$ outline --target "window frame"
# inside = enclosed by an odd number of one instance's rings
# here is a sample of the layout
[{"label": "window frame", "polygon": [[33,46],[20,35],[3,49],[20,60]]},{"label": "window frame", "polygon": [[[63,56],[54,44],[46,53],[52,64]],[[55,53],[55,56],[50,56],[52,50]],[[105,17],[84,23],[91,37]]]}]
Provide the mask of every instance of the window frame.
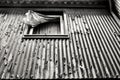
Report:
[{"label": "window frame", "polygon": [[[68,31],[68,27],[66,21],[65,14],[62,10],[62,14],[60,15],[48,15],[46,16],[53,17],[59,17],[60,19],[60,33],[62,34],[33,34],[33,28],[31,29],[29,33],[31,34],[27,34],[28,30],[28,25],[25,29],[24,32],[24,36],[21,38],[26,39],[69,39],[68,33],[67,29]],[[58,11],[53,11],[56,12]],[[49,12],[48,10],[47,12]]]}]

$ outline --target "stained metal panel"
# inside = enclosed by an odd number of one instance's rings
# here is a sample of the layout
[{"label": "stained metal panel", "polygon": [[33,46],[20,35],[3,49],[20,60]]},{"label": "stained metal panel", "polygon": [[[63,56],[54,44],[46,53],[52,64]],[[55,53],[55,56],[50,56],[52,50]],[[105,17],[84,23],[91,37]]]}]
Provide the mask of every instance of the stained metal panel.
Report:
[{"label": "stained metal panel", "polygon": [[65,10],[65,14],[64,16],[66,20],[68,28],[69,35],[70,39],[32,39],[22,40],[23,35],[26,25],[21,22],[23,15],[26,11],[28,9],[10,8],[6,8],[1,8],[0,11],[0,15],[3,15],[1,19],[2,19],[2,22],[0,22],[0,78],[11,79],[22,79],[26,78],[33,79],[47,79],[70,78],[80,78],[78,79],[85,78],[120,78],[120,44],[119,37],[114,33],[120,33],[120,29],[118,25],[114,20],[108,11],[104,9],[63,9]]}]

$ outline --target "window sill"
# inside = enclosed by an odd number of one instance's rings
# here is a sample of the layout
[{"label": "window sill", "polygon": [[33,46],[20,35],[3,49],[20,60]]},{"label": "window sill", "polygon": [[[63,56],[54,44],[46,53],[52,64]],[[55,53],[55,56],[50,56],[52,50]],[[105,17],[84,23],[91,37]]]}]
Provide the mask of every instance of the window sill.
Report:
[{"label": "window sill", "polygon": [[67,35],[46,35],[34,34],[31,35],[29,34],[26,35],[25,36],[24,34],[23,39],[69,39],[69,36]]}]

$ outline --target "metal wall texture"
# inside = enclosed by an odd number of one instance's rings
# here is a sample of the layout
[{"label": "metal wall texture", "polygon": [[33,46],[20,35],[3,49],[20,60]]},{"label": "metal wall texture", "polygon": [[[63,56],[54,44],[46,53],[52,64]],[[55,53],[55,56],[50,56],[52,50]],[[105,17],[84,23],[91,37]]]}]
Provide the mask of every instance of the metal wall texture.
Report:
[{"label": "metal wall texture", "polygon": [[114,2],[113,7],[114,12],[119,16],[120,19],[120,0],[114,0],[113,4]]},{"label": "metal wall texture", "polygon": [[68,39],[32,39],[22,40],[22,38],[25,28],[26,24],[21,23],[24,13],[29,9],[9,8],[0,8],[0,41],[0,78],[5,79],[22,79],[26,78],[33,79],[31,78],[38,79],[56,79],[60,78],[64,79],[69,78],[80,78],[78,79],[85,78],[120,78],[120,39],[116,33],[120,33],[120,28],[116,22],[114,20],[108,11],[104,9],[65,9],[64,19],[65,19],[69,34],[70,38]]}]

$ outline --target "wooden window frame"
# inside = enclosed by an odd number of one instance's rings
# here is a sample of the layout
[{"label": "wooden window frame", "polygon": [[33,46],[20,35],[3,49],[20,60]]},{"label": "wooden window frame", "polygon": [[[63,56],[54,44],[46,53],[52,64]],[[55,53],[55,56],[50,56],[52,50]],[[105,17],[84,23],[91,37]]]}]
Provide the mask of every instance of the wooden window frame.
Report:
[{"label": "wooden window frame", "polygon": [[33,27],[30,31],[30,34],[27,34],[28,30],[28,28],[27,26],[24,32],[24,36],[21,38],[26,39],[69,39],[68,33],[67,29],[68,31],[68,28],[66,24],[67,24],[65,20],[66,20],[64,12],[63,11],[63,15],[49,15],[47,16],[54,17],[59,17],[60,19],[60,30],[61,34],[32,34],[33,32]]}]

